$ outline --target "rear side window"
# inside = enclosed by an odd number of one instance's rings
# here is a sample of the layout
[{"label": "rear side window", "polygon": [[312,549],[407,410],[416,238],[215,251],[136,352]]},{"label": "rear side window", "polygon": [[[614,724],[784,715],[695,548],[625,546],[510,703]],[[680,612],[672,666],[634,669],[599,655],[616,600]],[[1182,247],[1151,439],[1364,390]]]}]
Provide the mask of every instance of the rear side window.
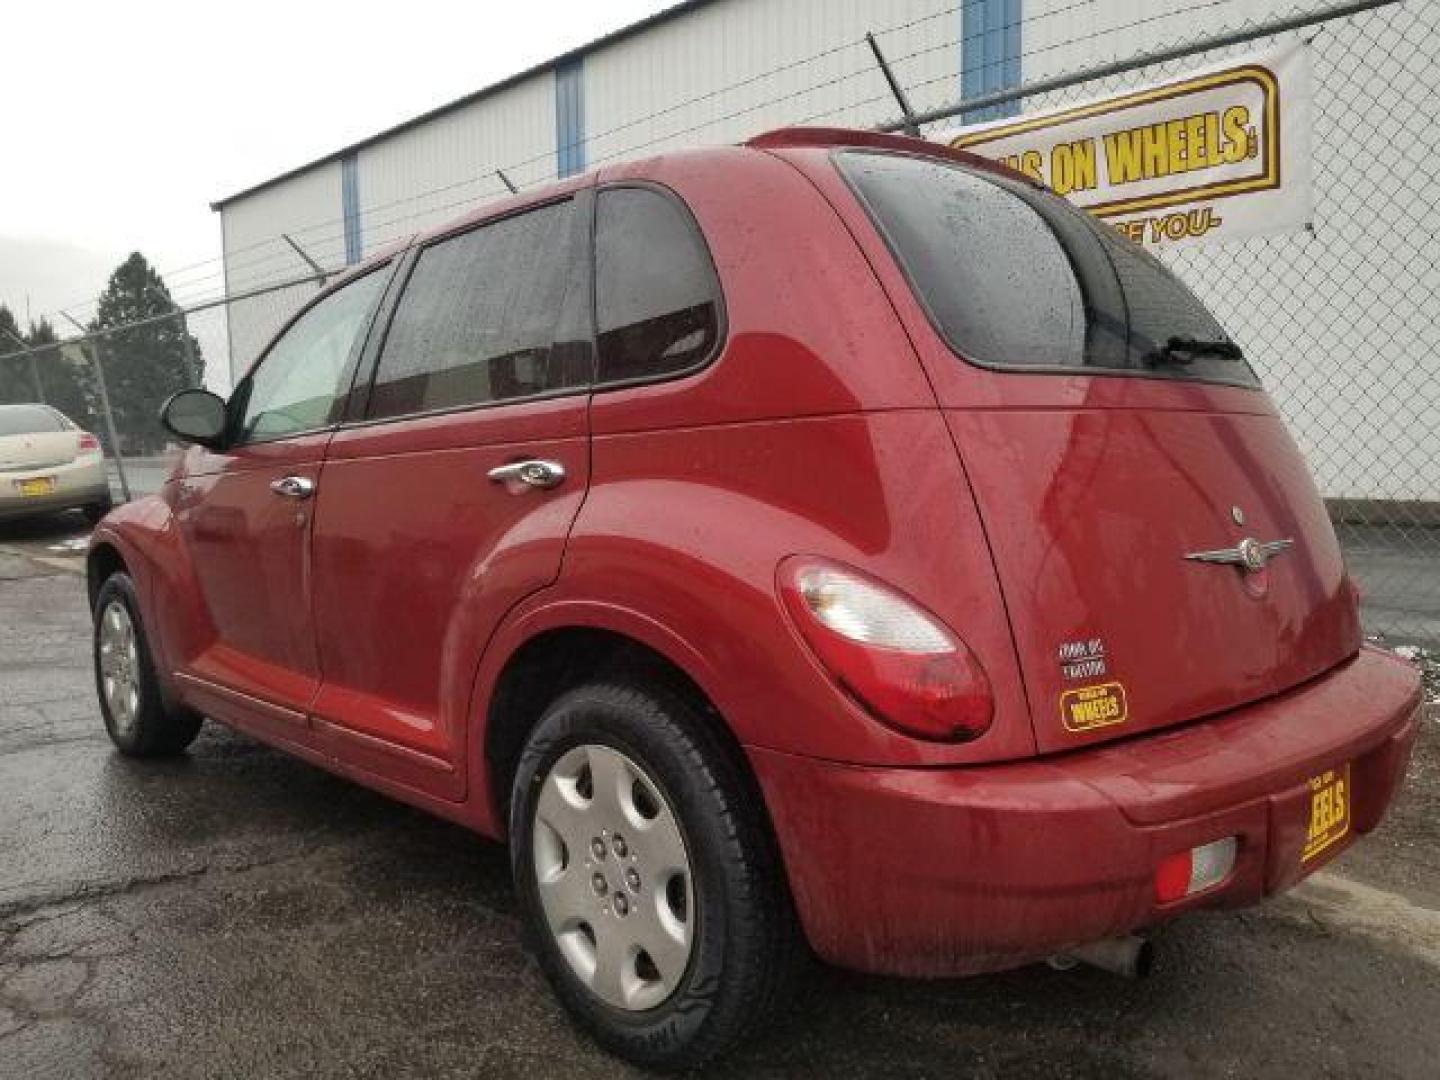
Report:
[{"label": "rear side window", "polygon": [[23,404],[0,406],[0,436],[66,431],[66,425],[60,415],[43,406]]},{"label": "rear side window", "polygon": [[1257,379],[1217,321],[1187,287],[1157,259],[1090,214],[1025,183],[945,160],[863,151],[837,154],[839,166],[883,235],[937,329],[956,353],[985,366],[1020,369],[1128,371],[1163,377],[1204,379],[1255,386]]},{"label": "rear side window", "polygon": [[579,370],[565,348],[556,348],[556,334],[570,281],[573,203],[566,201],[505,218],[429,246],[420,254],[399,302],[379,358],[368,414],[372,419],[456,408],[537,395],[587,381],[589,370]]},{"label": "rear side window", "polygon": [[596,261],[596,317],[599,351],[599,382],[611,383],[658,378],[693,369],[708,360],[720,338],[721,304],[719,283],[698,226],[678,199],[649,188],[622,187],[603,190],[598,197],[595,239]]}]

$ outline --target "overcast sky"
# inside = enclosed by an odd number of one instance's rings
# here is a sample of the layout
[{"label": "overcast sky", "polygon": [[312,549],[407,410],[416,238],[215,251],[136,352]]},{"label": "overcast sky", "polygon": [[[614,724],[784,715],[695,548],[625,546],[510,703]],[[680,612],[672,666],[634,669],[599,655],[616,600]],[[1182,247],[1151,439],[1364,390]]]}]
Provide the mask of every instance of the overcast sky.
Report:
[{"label": "overcast sky", "polygon": [[209,202],[446,102],[668,6],[674,0],[528,0],[524,2],[409,0],[399,4],[257,0],[225,4],[152,0],[19,0],[4,7],[5,48],[0,51],[0,107],[4,149],[0,151],[0,297],[24,324],[27,308],[36,317],[68,306],[85,319],[110,270],[132,250],[140,250],[158,266],[181,297],[219,291],[219,221]]}]

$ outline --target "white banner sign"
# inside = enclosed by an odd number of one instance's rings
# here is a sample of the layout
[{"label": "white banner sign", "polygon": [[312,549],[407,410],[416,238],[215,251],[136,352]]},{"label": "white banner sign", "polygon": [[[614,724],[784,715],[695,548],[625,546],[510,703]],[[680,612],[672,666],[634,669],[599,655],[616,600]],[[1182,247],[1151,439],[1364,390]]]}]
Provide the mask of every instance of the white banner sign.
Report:
[{"label": "white banner sign", "polygon": [[1239,58],[1152,87],[1062,108],[976,125],[934,136],[952,146],[1000,160],[1029,175],[1148,246],[1277,233],[1307,226],[1311,217],[1310,164],[1311,105],[1308,46],[1297,43]]}]

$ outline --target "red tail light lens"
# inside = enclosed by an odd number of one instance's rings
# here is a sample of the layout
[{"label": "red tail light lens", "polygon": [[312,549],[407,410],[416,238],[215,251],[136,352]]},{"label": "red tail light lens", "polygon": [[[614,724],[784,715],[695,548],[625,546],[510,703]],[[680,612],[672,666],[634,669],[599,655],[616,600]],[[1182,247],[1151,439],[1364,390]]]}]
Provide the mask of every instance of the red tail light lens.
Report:
[{"label": "red tail light lens", "polygon": [[100,450],[100,444],[95,435],[87,432],[81,432],[79,436],[79,451],[84,452]]},{"label": "red tail light lens", "polygon": [[957,636],[939,620],[899,592],[849,567],[809,557],[796,557],[781,564],[779,581],[782,600],[806,642],[837,682],[876,717],[907,734],[936,741],[973,740],[989,728],[994,710],[991,689],[982,667]]}]

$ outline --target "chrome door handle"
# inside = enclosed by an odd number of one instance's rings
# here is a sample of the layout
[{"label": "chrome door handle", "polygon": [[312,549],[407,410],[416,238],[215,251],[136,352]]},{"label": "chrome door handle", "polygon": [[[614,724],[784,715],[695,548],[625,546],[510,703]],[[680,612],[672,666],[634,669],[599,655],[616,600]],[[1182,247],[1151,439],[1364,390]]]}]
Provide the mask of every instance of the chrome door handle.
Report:
[{"label": "chrome door handle", "polygon": [[539,489],[551,489],[562,483],[567,475],[563,465],[553,461],[533,459],[514,462],[491,469],[487,475],[492,482],[509,485],[516,484]]},{"label": "chrome door handle", "polygon": [[273,492],[286,497],[298,499],[307,499],[313,494],[315,487],[314,481],[308,477],[292,475],[271,481],[270,487]]}]

